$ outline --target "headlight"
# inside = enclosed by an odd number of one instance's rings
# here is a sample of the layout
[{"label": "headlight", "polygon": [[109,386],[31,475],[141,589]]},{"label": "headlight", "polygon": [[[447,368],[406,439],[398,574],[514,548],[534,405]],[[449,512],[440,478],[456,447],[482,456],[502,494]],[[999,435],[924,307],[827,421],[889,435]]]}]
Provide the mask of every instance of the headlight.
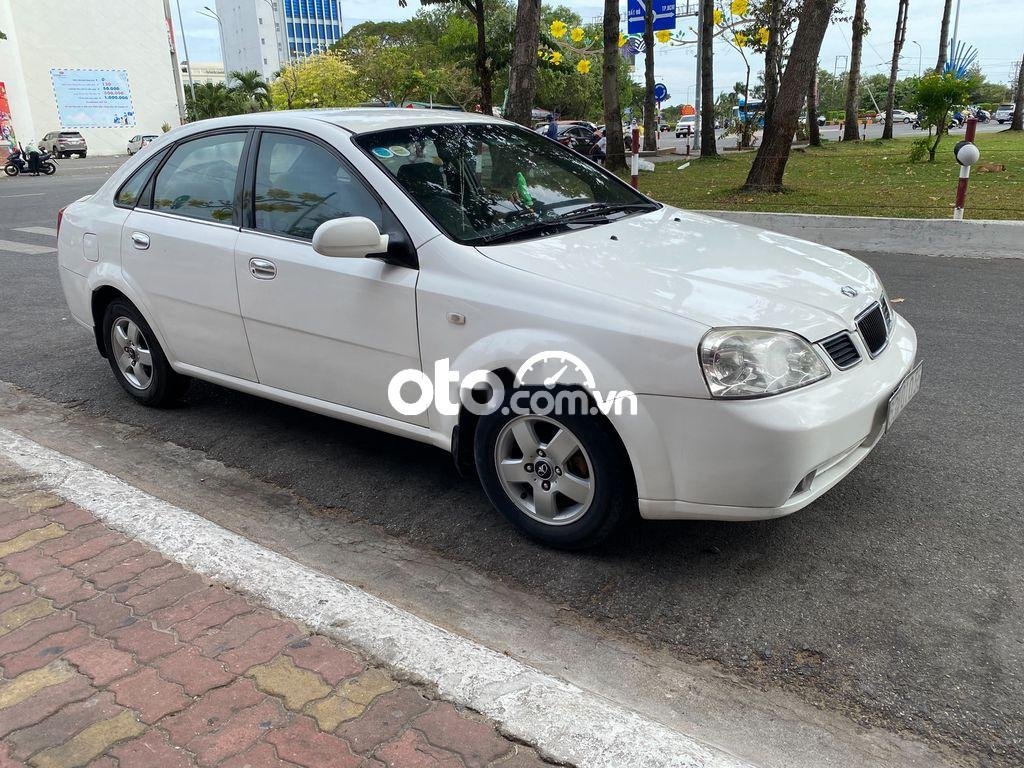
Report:
[{"label": "headlight", "polygon": [[720,398],[758,397],[776,394],[813,383],[829,376],[829,370],[809,342],[788,331],[750,328],[712,329],[702,340],[699,353],[703,372],[712,396]]}]

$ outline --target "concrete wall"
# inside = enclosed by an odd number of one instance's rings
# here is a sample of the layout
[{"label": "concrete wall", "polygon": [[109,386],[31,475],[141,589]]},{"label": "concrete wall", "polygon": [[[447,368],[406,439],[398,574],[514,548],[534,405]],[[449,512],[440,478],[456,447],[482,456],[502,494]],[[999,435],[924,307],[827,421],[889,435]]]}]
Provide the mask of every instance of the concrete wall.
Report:
[{"label": "concrete wall", "polygon": [[164,121],[175,127],[179,120],[167,30],[161,0],[0,0],[0,28],[8,35],[8,41],[0,41],[0,79],[6,83],[15,129],[20,142],[39,141],[44,134],[61,128],[49,69],[123,69],[127,71],[136,121],[135,127],[113,128],[77,128],[87,140],[90,154],[124,154],[129,137],[139,133],[159,133]]},{"label": "concrete wall", "polygon": [[957,222],[950,219],[912,219],[725,211],[700,211],[712,216],[821,243],[839,249],[852,251],[902,253],[924,255],[993,258],[1024,258],[1024,221],[965,220]]}]

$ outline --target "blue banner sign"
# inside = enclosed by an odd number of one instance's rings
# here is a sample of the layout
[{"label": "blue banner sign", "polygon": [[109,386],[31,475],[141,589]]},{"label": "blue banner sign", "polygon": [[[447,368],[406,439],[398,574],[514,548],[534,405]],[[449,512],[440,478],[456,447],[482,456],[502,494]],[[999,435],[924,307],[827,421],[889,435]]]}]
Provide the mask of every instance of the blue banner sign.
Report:
[{"label": "blue banner sign", "polygon": [[627,34],[640,34],[644,33],[646,5],[647,2],[654,2],[653,11],[654,15],[653,26],[653,31],[675,29],[676,23],[676,0],[628,0],[627,9]]}]

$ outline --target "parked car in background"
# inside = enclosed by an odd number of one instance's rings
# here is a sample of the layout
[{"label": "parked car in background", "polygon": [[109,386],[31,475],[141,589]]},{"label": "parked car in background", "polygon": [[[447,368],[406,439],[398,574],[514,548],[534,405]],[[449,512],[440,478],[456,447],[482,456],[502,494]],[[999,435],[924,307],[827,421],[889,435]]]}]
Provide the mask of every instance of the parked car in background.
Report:
[{"label": "parked car in background", "polygon": [[87,142],[79,131],[54,131],[44,135],[39,144],[39,148],[52,154],[59,159],[67,158],[73,153],[84,159],[87,155]]},{"label": "parked car in background", "polygon": [[[162,137],[140,158],[129,159],[94,193],[63,208],[57,217],[59,278],[73,318],[87,329],[126,394],[145,406],[169,405],[182,393],[189,376],[452,451],[458,466],[477,475],[492,504],[524,533],[550,545],[578,548],[615,537],[634,515],[657,519],[763,520],[795,513],[829,490],[870,454],[921,385],[915,331],[890,303],[872,267],[835,249],[663,205],[639,193],[612,173],[522,126],[481,114],[391,109],[265,112],[194,122]],[[891,485],[894,504],[905,491],[896,465],[870,480]],[[474,520],[474,536],[506,535]]]},{"label": "parked car in background", "polygon": [[[918,114],[898,109],[893,109],[893,123],[900,123],[909,124],[917,120],[917,115]],[[886,114],[881,112],[876,115],[876,121],[881,124],[885,123]]]},{"label": "parked car in background", "polygon": [[999,124],[1003,124],[1012,120],[1015,108],[1014,104],[1011,103],[1007,104],[1000,104],[996,111],[995,110],[994,118]]},{"label": "parked car in background", "polygon": [[141,135],[141,134],[132,137],[129,141],[127,147],[127,153],[129,156],[134,154],[159,137],[158,135]]}]

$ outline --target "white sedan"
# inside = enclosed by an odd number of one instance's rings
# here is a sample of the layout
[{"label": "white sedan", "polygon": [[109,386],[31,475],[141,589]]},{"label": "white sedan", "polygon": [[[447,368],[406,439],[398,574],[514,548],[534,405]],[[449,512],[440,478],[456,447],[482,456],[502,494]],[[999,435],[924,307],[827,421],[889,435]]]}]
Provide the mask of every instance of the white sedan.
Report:
[{"label": "white sedan", "polygon": [[491,502],[525,533],[554,546],[581,547],[606,539],[638,511],[643,518],[765,519],[793,513],[826,492],[867,456],[920,386],[916,334],[889,302],[875,271],[857,259],[830,248],[664,206],[638,193],[584,157],[517,125],[480,114],[380,109],[249,114],[194,123],[163,135],[141,156],[124,164],[96,193],[67,207],[58,219],[60,278],[73,318],[90,330],[123,389],[142,405],[167,405],[193,377],[450,450],[460,468],[477,473]]},{"label": "white sedan", "polygon": [[[898,109],[893,109],[893,123],[900,123],[909,124],[917,120],[917,115],[918,114]],[[884,124],[886,117],[886,112],[881,112],[876,115],[876,119],[880,124]]]},{"label": "white sedan", "polygon": [[160,136],[156,135],[145,135],[139,134],[132,137],[127,144],[127,154],[130,156],[140,151],[149,144],[156,140]]}]

